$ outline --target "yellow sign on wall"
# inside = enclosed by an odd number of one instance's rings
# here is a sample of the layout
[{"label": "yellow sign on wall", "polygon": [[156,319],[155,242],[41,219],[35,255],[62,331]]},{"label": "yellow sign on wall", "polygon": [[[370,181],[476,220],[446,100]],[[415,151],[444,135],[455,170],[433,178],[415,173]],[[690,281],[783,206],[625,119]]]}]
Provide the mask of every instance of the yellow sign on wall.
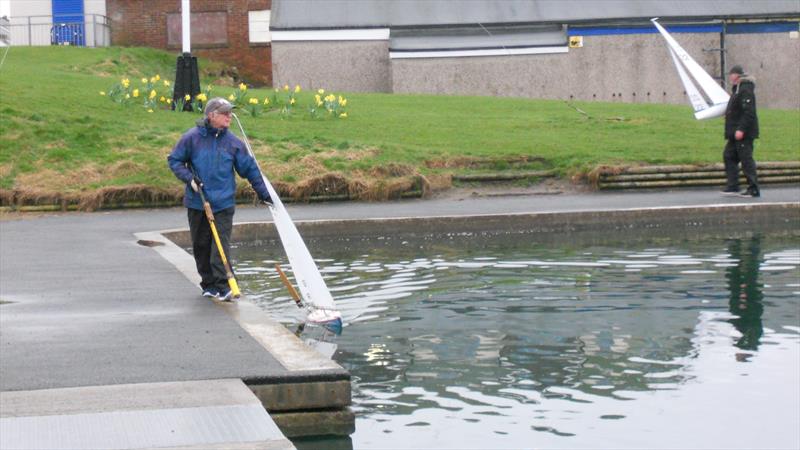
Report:
[{"label": "yellow sign on wall", "polygon": [[583,37],[581,36],[571,36],[569,39],[569,47],[572,48],[579,48],[583,47]]}]

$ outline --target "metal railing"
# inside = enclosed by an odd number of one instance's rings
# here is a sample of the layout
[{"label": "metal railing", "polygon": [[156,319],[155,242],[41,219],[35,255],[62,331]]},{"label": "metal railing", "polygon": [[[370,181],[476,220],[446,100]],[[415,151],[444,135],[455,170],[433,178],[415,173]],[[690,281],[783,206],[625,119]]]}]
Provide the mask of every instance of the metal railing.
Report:
[{"label": "metal railing", "polygon": [[76,46],[103,47],[111,45],[111,34],[110,21],[106,16],[95,14],[73,16],[59,16],[57,21],[53,22],[53,16],[31,16],[11,17],[8,25],[11,45],[20,46],[69,45]]}]

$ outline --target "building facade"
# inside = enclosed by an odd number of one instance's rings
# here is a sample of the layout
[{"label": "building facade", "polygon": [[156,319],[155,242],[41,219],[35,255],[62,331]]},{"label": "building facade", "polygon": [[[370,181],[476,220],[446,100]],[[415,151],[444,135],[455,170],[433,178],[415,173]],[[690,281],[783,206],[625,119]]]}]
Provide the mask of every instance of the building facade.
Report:
[{"label": "building facade", "polygon": [[[249,83],[260,85],[272,84],[271,49],[269,27],[271,0],[191,0],[191,43],[193,55],[224,61],[235,68],[239,76]],[[181,51],[181,0],[106,0],[107,13],[111,23],[113,45],[151,47],[177,52]]]},{"label": "building facade", "polygon": [[800,108],[800,2],[783,0],[666,2],[643,0],[572,0],[556,2],[529,0],[482,1],[458,0],[396,0],[388,3],[378,0],[275,0],[271,27],[273,78],[276,84],[293,84],[346,91],[507,96],[565,100],[634,102],[685,104],[686,97],[663,39],[648,20],[658,16],[681,45],[712,75],[724,82],[723,72],[738,63],[758,79],[759,105],[774,108]]}]

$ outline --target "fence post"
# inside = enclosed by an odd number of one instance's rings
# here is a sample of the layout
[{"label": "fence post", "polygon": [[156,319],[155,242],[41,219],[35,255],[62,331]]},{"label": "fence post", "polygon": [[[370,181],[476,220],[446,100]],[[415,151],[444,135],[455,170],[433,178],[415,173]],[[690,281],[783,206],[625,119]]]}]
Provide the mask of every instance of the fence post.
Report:
[{"label": "fence post", "polygon": [[32,46],[32,38],[31,21],[31,17],[29,16],[27,17],[28,27],[28,45],[31,46]]},{"label": "fence post", "polygon": [[93,47],[97,48],[97,32],[96,19],[96,15],[92,13],[93,37]]}]

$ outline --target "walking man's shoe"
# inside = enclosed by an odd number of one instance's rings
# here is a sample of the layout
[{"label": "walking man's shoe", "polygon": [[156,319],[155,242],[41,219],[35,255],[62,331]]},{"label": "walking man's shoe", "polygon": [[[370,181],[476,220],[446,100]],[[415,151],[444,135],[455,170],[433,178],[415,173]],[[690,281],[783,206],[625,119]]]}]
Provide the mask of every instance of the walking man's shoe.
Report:
[{"label": "walking man's shoe", "polygon": [[730,188],[730,187],[721,191],[722,196],[723,195],[732,196],[740,195],[740,193],[739,188]]},{"label": "walking man's shoe", "polygon": [[219,295],[219,291],[215,288],[214,287],[211,287],[204,289],[202,295],[204,297],[213,298],[218,296]]},{"label": "walking man's shoe", "polygon": [[756,188],[749,188],[738,195],[742,197],[747,197],[756,198],[760,197],[760,193],[758,189]]}]

